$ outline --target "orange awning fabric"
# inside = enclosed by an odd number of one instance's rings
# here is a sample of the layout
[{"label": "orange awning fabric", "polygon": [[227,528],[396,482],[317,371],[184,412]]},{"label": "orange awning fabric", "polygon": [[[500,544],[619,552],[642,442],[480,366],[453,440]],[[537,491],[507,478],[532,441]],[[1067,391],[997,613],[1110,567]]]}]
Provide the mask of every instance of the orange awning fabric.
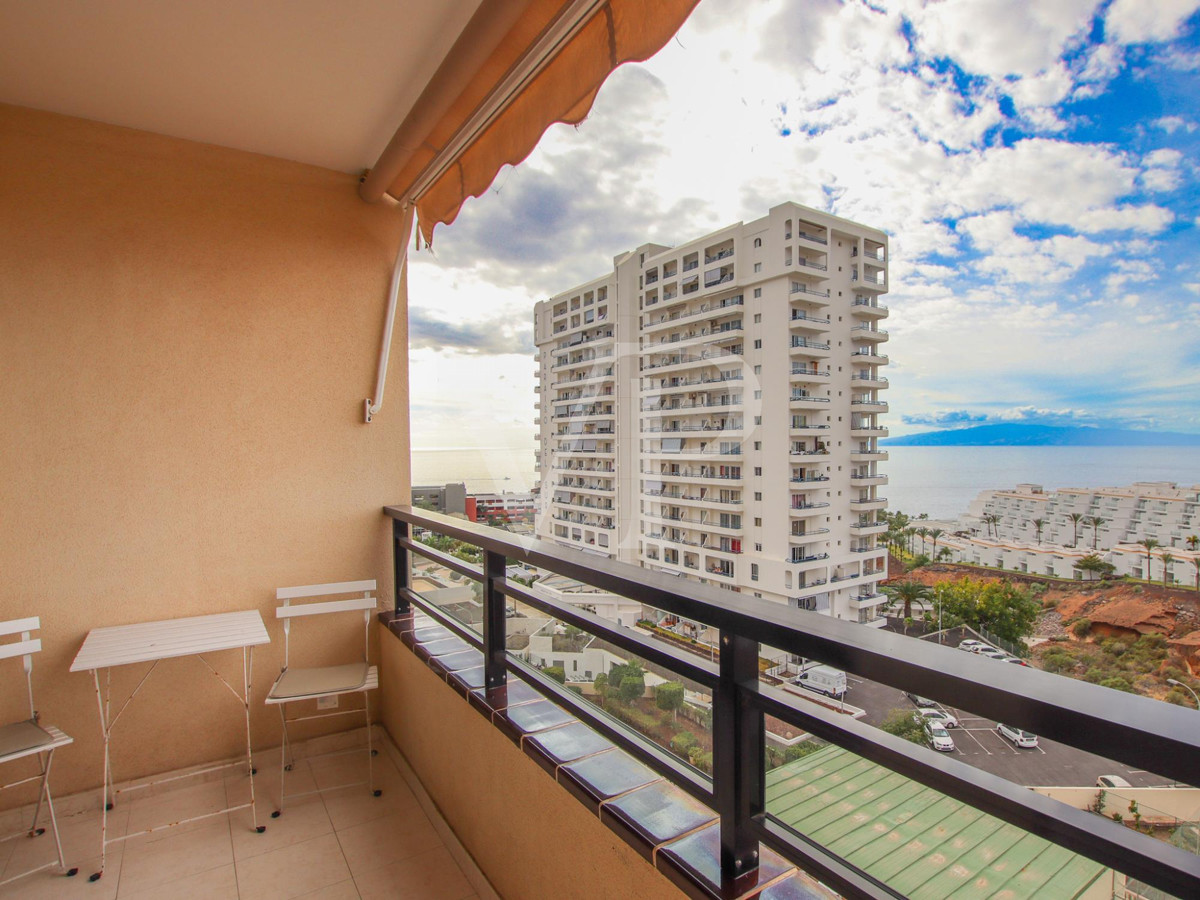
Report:
[{"label": "orange awning fabric", "polygon": [[[576,125],[586,117],[604,80],[622,63],[647,60],[674,35],[700,0],[611,0],[588,4],[566,0],[531,0],[494,50],[393,178],[386,192],[397,200],[415,202],[420,236],[429,244],[436,225],[453,222],[466,199],[484,193],[504,165],[519,163],[530,154],[548,127],[557,121]],[[576,15],[574,24],[564,26],[564,16]]]}]

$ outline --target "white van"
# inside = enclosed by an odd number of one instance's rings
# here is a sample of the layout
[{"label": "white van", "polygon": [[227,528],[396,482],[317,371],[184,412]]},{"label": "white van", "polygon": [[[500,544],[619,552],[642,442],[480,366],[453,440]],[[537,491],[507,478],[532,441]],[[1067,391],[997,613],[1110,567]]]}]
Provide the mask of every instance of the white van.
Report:
[{"label": "white van", "polygon": [[829,666],[821,665],[814,665],[801,671],[800,675],[795,679],[795,683],[810,690],[832,697],[841,697],[847,689],[846,673]]},{"label": "white van", "polygon": [[1096,782],[1096,786],[1103,788],[1129,788],[1133,786],[1127,780],[1120,776],[1116,775],[1101,775]]}]

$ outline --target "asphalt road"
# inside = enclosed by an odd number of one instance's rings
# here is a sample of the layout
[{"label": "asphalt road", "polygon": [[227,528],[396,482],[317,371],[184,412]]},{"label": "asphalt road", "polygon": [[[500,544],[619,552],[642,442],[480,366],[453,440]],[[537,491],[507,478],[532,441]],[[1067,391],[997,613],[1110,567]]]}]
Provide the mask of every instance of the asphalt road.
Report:
[{"label": "asphalt road", "polygon": [[[937,708],[942,709],[957,718],[961,727],[948,729],[955,744],[954,756],[960,760],[1024,786],[1094,786],[1099,775],[1120,775],[1136,787],[1171,784],[1171,780],[1142,770],[1133,770],[1125,765],[1082,750],[1039,737],[1037,748],[1017,748],[996,732],[996,723],[971,712],[939,704]],[[865,723],[879,726],[893,708],[915,711],[916,707],[904,693],[894,688],[849,675],[846,702],[866,710]],[[957,646],[957,637],[947,644]],[[999,667],[1005,663],[991,662]]]}]

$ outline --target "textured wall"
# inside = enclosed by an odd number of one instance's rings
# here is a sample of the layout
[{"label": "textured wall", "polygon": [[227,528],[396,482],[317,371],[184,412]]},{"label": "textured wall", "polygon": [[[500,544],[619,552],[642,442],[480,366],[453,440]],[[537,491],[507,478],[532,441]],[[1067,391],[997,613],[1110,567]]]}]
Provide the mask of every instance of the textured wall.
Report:
[{"label": "textured wall", "polygon": [[[362,424],[362,400],[373,392],[389,275],[403,224],[397,208],[363,204],[351,176],[301,164],[0,105],[0,619],[40,614],[45,651],[35,661],[35,685],[44,718],[77,738],[55,763],[54,789],[60,794],[100,784],[99,727],[91,677],[66,670],[91,627],[252,608],[261,609],[274,643],[256,654],[253,717],[256,745],[278,744],[278,716],[260,703],[282,660],[282,632],[272,616],[277,586],[374,577],[390,592],[388,525],[380,507],[406,499],[409,486],[405,310],[401,309],[384,409],[370,426]],[[115,730],[117,780],[235,754],[243,731],[237,704],[196,659],[164,662]],[[341,649],[302,622],[293,651],[312,658]],[[19,665],[5,663],[1,713],[20,716]],[[128,692],[145,667],[113,670],[114,695]],[[227,652],[211,659],[226,676],[240,681],[240,654]],[[338,623],[347,634],[349,653],[361,645],[361,618]]]},{"label": "textured wall", "polygon": [[452,829],[500,895],[507,898],[555,898],[559,900],[680,900],[684,895],[528,757],[440,679],[390,632],[380,633],[383,723]]}]

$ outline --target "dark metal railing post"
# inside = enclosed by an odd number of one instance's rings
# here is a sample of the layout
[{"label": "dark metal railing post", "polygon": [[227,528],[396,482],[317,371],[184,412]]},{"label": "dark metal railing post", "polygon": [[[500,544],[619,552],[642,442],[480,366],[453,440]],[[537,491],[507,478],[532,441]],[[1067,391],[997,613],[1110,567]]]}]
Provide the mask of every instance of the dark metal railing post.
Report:
[{"label": "dark metal railing post", "polygon": [[410,527],[408,523],[398,519],[393,519],[392,537],[393,541],[394,606],[394,616],[407,615],[410,611],[410,604],[403,591],[411,587],[411,563],[409,550],[401,543],[409,538],[410,532]]},{"label": "dark metal railing post", "polygon": [[483,632],[484,674],[486,688],[491,689],[504,686],[507,680],[506,667],[506,597],[500,588],[504,586],[506,557],[502,554],[489,551],[485,553],[484,565]]},{"label": "dark metal railing post", "polygon": [[742,690],[756,686],[759,675],[757,642],[745,637],[724,632],[720,644],[719,681],[713,697],[713,778],[715,807],[720,817],[721,869],[723,886],[729,887],[758,868],[758,841],[750,827],[751,819],[764,810],[764,725],[762,713],[745,702]]}]

